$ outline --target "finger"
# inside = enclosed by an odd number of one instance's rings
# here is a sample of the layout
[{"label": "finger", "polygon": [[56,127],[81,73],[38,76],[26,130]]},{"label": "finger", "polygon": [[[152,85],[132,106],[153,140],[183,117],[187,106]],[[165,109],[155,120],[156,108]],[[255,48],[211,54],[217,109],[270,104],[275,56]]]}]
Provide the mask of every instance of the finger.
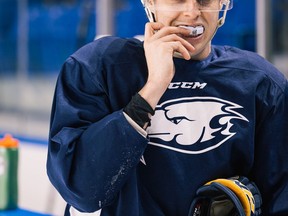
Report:
[{"label": "finger", "polygon": [[190,55],[188,51],[181,43],[182,42],[177,41],[174,41],[170,42],[166,42],[165,44],[161,44],[163,45],[162,50],[166,50],[167,53],[171,53],[169,55],[173,56],[176,53],[174,52],[178,52],[184,59],[188,60],[190,59]]},{"label": "finger", "polygon": [[161,40],[163,42],[175,42],[179,41],[188,51],[192,52],[196,51],[195,50],[194,46],[184,39],[178,35],[174,34],[170,35],[168,35],[158,40]]},{"label": "finger", "polygon": [[184,28],[172,26],[168,26],[163,27],[156,32],[158,33],[153,33],[156,35],[153,37],[158,38],[164,37],[164,36],[173,34],[185,36],[189,36],[190,34],[190,30]]},{"label": "finger", "polygon": [[174,41],[176,42],[171,42],[170,44],[173,49],[173,55],[175,52],[179,52],[182,55],[184,59],[189,60],[191,57],[189,51],[185,48],[187,47],[184,47],[182,43],[178,41]]},{"label": "finger", "polygon": [[165,26],[161,23],[157,22],[148,22],[147,24],[146,22],[145,28],[144,39],[147,39],[151,37],[155,34],[155,31],[159,31],[160,29],[164,27]]},{"label": "finger", "polygon": [[[179,49],[179,46],[175,46],[179,41],[182,45],[181,52],[183,52],[183,57],[186,59],[190,59],[190,55],[189,52],[194,52],[195,50],[194,46],[187,41],[178,35],[186,36],[185,35],[189,36],[190,32],[190,31],[184,28],[172,26],[165,26],[161,23],[157,22],[153,23],[147,23],[145,27],[145,32],[144,41],[148,41],[152,36],[154,41],[155,40],[159,40],[158,43],[159,45],[159,42],[178,42],[173,44],[176,49]],[[172,50],[173,54],[176,50]],[[185,51],[182,51],[184,47]]]},{"label": "finger", "polygon": [[163,37],[170,34],[177,34],[185,36],[189,36],[190,35],[190,31],[189,29],[173,26],[163,26],[165,25],[159,22],[150,22],[145,24],[145,33],[144,37],[147,39],[153,36],[156,39]]}]

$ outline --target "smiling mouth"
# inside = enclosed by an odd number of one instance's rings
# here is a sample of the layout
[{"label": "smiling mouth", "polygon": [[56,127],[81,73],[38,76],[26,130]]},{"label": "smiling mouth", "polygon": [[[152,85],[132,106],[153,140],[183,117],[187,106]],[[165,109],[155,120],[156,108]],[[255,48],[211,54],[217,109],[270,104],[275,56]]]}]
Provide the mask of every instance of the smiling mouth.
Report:
[{"label": "smiling mouth", "polygon": [[198,26],[194,26],[196,27],[190,26],[180,26],[178,27],[184,28],[190,30],[190,35],[187,37],[194,38],[195,38],[203,34],[204,32],[204,27],[200,25]]}]

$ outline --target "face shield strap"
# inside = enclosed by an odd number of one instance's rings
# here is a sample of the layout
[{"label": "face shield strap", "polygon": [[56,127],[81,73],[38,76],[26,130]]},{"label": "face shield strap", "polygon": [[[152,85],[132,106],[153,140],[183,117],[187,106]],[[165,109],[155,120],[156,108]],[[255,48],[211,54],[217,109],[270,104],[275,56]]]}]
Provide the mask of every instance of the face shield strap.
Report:
[{"label": "face shield strap", "polygon": [[218,23],[213,35],[212,35],[211,40],[212,42],[212,40],[216,34],[218,29],[222,26],[224,25],[226,18],[227,12],[229,8],[230,4],[230,0],[227,0],[227,2],[225,6],[225,8],[223,14],[221,18],[219,18]]},{"label": "face shield strap", "polygon": [[212,40],[216,34],[218,29],[222,26],[224,25],[226,18],[227,12],[230,6],[230,0],[227,0],[227,3],[225,4],[225,8],[223,12],[223,14],[221,18],[219,18],[216,28],[212,36],[210,41],[212,41]]},{"label": "face shield strap", "polygon": [[222,17],[218,20],[218,25],[216,30],[216,32],[218,28],[224,25],[226,18],[227,12],[230,6],[230,0],[227,0],[227,4],[226,2],[225,7]]},{"label": "face shield strap", "polygon": [[150,22],[156,22],[155,16],[151,11],[147,5],[146,7],[146,1],[148,0],[141,0],[143,6],[148,19]]},{"label": "face shield strap", "polygon": [[154,13],[152,13],[150,9],[148,7],[144,7],[146,14],[150,22],[156,22],[155,16]]}]

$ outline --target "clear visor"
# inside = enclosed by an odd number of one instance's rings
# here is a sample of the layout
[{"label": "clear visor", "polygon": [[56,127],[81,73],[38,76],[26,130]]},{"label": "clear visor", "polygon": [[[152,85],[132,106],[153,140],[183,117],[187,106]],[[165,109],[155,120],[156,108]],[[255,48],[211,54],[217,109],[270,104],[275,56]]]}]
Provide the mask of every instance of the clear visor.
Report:
[{"label": "clear visor", "polygon": [[169,11],[173,12],[182,11],[180,12],[186,11],[190,11],[197,10],[203,12],[218,12],[225,11],[229,10],[233,8],[233,0],[182,0],[156,0],[153,6],[151,6],[145,5],[149,7],[151,11],[160,11],[169,12]]}]

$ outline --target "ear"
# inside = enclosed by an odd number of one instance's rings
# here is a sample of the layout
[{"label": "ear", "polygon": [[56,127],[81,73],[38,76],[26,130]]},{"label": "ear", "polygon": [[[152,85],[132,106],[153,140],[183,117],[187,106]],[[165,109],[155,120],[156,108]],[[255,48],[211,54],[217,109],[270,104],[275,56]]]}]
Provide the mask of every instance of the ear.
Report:
[{"label": "ear", "polygon": [[144,0],[145,4],[145,6],[150,8],[154,6],[154,0]]}]

